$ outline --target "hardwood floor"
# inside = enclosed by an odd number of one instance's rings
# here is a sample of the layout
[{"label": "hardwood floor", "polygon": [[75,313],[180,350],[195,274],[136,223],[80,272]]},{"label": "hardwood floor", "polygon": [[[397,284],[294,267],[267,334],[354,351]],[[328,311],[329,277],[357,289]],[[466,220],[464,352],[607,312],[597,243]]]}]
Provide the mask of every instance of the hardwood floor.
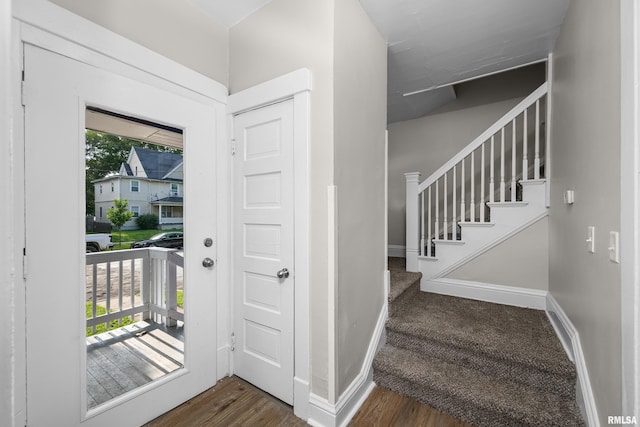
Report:
[{"label": "hardwood floor", "polygon": [[381,427],[385,426],[448,427],[473,427],[473,426],[412,399],[403,396],[382,387],[375,387],[360,409],[356,414],[349,425],[354,427],[377,426]]},{"label": "hardwood floor", "polygon": [[[217,385],[147,424],[146,427],[239,426],[307,426],[306,422],[295,417],[291,407],[236,377],[228,377],[220,381]],[[430,427],[473,427],[473,426],[405,397],[383,388],[376,387],[355,416],[349,425],[357,427],[374,426],[384,427],[388,426],[407,427],[411,426]]]},{"label": "hardwood floor", "polygon": [[294,416],[291,407],[240,379],[236,377],[228,377],[223,379],[215,386],[147,424],[146,427],[183,427],[234,426],[307,426],[306,422]]}]

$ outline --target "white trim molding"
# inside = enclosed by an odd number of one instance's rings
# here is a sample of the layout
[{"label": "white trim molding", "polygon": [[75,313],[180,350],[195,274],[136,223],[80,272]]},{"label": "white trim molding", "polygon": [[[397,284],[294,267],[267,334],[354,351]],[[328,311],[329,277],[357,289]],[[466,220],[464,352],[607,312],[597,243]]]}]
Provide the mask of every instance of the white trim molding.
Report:
[{"label": "white trim molding", "polygon": [[398,257],[405,258],[406,254],[406,247],[403,245],[397,245],[389,244],[388,247],[388,256],[391,257]]},{"label": "white trim molding", "polygon": [[620,193],[624,196],[621,199],[620,235],[624,237],[620,239],[621,302],[621,320],[622,414],[640,416],[640,339],[640,260],[640,204],[640,119],[640,42],[640,7],[635,0],[622,0],[620,5],[621,21],[621,141]]},{"label": "white trim molding", "polygon": [[587,367],[578,332],[562,308],[549,292],[546,299],[547,303],[546,311],[551,322],[568,355],[575,362],[578,377],[577,390],[577,401],[578,405],[582,411],[588,426],[593,427],[599,427],[600,425],[594,396],[590,382]]},{"label": "white trim molding", "polygon": [[433,293],[477,300],[487,302],[543,310],[546,308],[546,303],[547,291],[534,289],[513,287],[479,282],[447,278],[439,278],[423,282],[424,287],[420,290]]},{"label": "white trim molding", "polygon": [[335,404],[331,404],[328,400],[314,394],[310,395],[310,408],[308,422],[311,426],[334,427],[342,427],[348,424],[374,388],[373,375],[373,360],[378,350],[384,343],[384,334],[388,311],[387,299],[385,294],[384,303],[381,308],[369,345],[367,352],[359,373],[339,398]]},{"label": "white trim molding", "polygon": [[[288,99],[293,99],[294,117],[294,168],[295,262],[294,269],[296,281],[294,320],[294,376],[293,380],[294,394],[294,413],[298,418],[307,419],[309,415],[310,389],[310,321],[309,312],[310,308],[309,291],[310,281],[309,258],[310,254],[309,231],[309,158],[310,136],[310,99],[312,87],[312,75],[308,69],[303,68],[266,82],[262,83],[229,96],[227,107],[228,123],[232,123],[232,117],[237,114]],[[229,298],[233,297],[230,291]]]}]

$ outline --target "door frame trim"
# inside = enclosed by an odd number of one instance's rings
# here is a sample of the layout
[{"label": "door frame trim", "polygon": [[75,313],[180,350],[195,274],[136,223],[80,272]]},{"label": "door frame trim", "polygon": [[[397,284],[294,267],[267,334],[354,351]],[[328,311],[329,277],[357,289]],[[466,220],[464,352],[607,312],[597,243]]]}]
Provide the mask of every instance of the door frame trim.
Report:
[{"label": "door frame trim", "polygon": [[288,99],[293,99],[294,117],[294,259],[295,284],[294,305],[294,376],[293,380],[294,392],[294,414],[304,420],[308,419],[310,392],[310,346],[309,293],[310,283],[309,260],[310,247],[309,242],[309,173],[310,115],[310,93],[312,89],[312,76],[309,69],[303,68],[249,88],[229,96],[227,105],[228,129],[233,129],[232,122],[234,115]]},{"label": "door frame trim", "polygon": [[640,109],[640,9],[634,0],[623,0],[620,7],[621,33],[621,146],[620,185],[621,201],[620,232],[621,310],[621,351],[622,415],[640,415],[640,386],[637,381],[640,370],[640,327],[637,322],[640,317],[640,265],[638,260],[640,255],[640,123],[638,116]]}]

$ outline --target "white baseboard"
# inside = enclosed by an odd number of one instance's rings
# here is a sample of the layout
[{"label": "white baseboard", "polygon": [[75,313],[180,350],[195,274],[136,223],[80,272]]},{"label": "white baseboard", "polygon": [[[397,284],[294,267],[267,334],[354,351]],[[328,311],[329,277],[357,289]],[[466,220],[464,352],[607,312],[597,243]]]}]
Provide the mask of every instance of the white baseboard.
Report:
[{"label": "white baseboard", "polygon": [[547,291],[524,288],[512,287],[464,280],[445,278],[440,278],[427,281],[423,280],[421,284],[421,290],[428,292],[483,301],[500,304],[544,310],[547,306],[546,298],[548,293]]},{"label": "white baseboard", "polygon": [[391,257],[399,257],[404,258],[406,255],[406,247],[402,245],[390,245],[392,244],[388,245],[388,256]]},{"label": "white baseboard", "polygon": [[578,332],[562,308],[549,292],[546,299],[547,303],[546,312],[558,336],[563,343],[568,355],[575,362],[578,377],[577,392],[577,402],[589,427],[600,427],[595,400],[591,386]]},{"label": "white baseboard", "polygon": [[298,377],[294,377],[294,414],[299,418],[305,420],[309,418],[309,412],[310,390],[309,382],[303,380]]},{"label": "white baseboard", "polygon": [[385,324],[388,312],[387,299],[385,298],[360,372],[345,391],[341,394],[336,404],[331,404],[326,399],[311,393],[309,400],[309,416],[306,420],[310,425],[320,427],[342,427],[347,425],[374,388],[372,364],[381,342],[384,338]]}]

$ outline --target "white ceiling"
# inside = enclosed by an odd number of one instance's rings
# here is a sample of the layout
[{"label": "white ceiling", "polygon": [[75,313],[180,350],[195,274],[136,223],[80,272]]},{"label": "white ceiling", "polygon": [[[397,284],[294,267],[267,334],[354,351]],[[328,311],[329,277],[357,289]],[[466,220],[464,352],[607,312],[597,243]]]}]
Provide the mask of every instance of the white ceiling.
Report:
[{"label": "white ceiling", "polygon": [[[570,0],[359,0],[388,43],[388,122],[394,122],[418,117],[456,98],[451,84],[545,60],[555,45]],[[190,0],[230,28],[272,0]]]},{"label": "white ceiling", "polygon": [[[447,95],[451,98],[455,96],[450,87],[449,94],[431,90],[450,84],[544,60],[554,47],[570,0],[359,0],[379,30],[389,43],[388,56],[388,122],[404,120],[423,115],[430,105],[439,106]],[[413,95],[403,96],[417,91],[424,91]]]}]

